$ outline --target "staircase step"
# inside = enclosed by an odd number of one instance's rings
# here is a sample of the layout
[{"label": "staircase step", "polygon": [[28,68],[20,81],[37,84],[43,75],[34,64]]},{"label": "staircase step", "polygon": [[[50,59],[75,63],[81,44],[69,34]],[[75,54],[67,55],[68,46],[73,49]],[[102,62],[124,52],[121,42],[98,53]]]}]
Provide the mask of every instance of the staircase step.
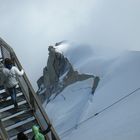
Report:
[{"label": "staircase step", "polygon": [[1,95],[2,94],[6,92],[4,88],[3,90],[3,87],[1,87],[0,92],[0,97]]},{"label": "staircase step", "polygon": [[[4,95],[6,96],[4,97],[0,97],[0,103],[6,101],[11,100],[11,96]],[[18,92],[16,96],[18,97],[23,95],[24,94],[20,92],[19,94]]]},{"label": "staircase step", "polygon": [[13,116],[15,115],[2,119],[4,126],[6,127],[18,124],[20,122],[22,122],[32,117],[33,115],[31,111],[30,110],[28,111],[23,111],[19,113],[23,113],[16,116]]},{"label": "staircase step", "polygon": [[[5,93],[5,88],[2,84],[0,87],[1,87],[0,92],[1,95],[4,91]],[[21,89],[18,84],[16,88],[18,90],[16,91],[21,91]]]},{"label": "staircase step", "polygon": [[[30,140],[33,138],[33,134],[32,129],[30,129],[24,132],[24,135],[25,133],[28,138]],[[17,135],[12,137],[11,136],[10,140],[17,140]]]},{"label": "staircase step", "polygon": [[29,106],[26,102],[25,104],[19,105],[18,109],[17,110],[13,108],[10,109],[3,112],[1,112],[1,114],[0,119],[1,119],[11,116],[24,110],[30,109],[29,108]]},{"label": "staircase step", "polygon": [[22,125],[8,131],[9,136],[10,138],[15,136],[20,132],[24,132],[31,129],[33,125],[36,125],[37,124],[36,120],[32,120],[32,121],[26,123]]},{"label": "staircase step", "polygon": [[[0,91],[0,97],[1,99],[5,98],[10,97],[10,94],[5,91],[5,89],[4,89]],[[22,92],[20,88],[19,87],[17,88],[16,89],[17,94]]]},{"label": "staircase step", "polygon": [[[3,98],[9,97],[11,95],[9,93],[5,91],[5,87],[4,89],[1,89],[0,92],[0,97]],[[18,88],[17,86],[16,90],[17,94],[21,92],[22,92],[19,86]]]},{"label": "staircase step", "polygon": [[[0,109],[0,113],[7,111],[14,108],[14,107],[13,103],[12,105],[6,107],[2,109]],[[24,100],[20,102],[19,101],[18,106],[28,103],[26,102],[28,101]]]},{"label": "staircase step", "polygon": [[35,119],[33,115],[32,117],[22,121],[14,125],[9,126],[4,129],[7,131],[11,131],[9,130],[15,129],[21,126],[23,126],[32,121],[35,120]]},{"label": "staircase step", "polygon": [[[2,109],[11,105],[13,105],[13,104],[12,100],[7,100],[0,103],[0,109]],[[17,102],[20,102],[25,100],[25,96],[24,95],[20,95],[22,96],[17,97]]]}]

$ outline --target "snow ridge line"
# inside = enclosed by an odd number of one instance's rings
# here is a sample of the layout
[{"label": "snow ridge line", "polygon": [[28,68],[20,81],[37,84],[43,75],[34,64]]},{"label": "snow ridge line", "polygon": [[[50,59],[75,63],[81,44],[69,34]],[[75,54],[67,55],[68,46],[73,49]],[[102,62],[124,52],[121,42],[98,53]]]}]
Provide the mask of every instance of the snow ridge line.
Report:
[{"label": "snow ridge line", "polygon": [[140,88],[138,88],[134,90],[125,96],[121,98],[112,104],[108,106],[100,111],[92,115],[86,119],[75,125],[75,126],[68,129],[59,135],[60,137],[61,135],[61,138],[67,135],[69,134],[65,134],[73,130],[78,128],[78,126],[79,126],[91,119],[95,117],[101,113],[107,110],[118,103],[125,99],[131,95],[135,93],[140,90]]}]

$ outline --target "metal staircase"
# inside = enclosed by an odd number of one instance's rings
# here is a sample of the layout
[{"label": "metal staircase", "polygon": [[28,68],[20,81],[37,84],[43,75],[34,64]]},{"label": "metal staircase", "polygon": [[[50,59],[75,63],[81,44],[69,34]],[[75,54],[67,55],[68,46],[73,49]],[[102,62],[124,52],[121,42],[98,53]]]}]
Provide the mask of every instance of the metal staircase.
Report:
[{"label": "metal staircase", "polygon": [[31,129],[34,124],[39,125],[36,119],[33,114],[33,110],[30,107],[23,93],[18,89],[17,88],[18,93],[17,96],[17,100],[19,107],[18,109],[15,109],[13,104],[12,103],[10,95],[9,97],[8,95],[6,100],[5,94],[6,94],[4,89],[3,88],[0,92],[1,99],[3,99],[4,100],[0,102],[0,111],[1,115],[0,118],[7,133],[10,140],[16,139],[17,134],[20,132],[25,132],[29,138],[32,138],[32,133]]},{"label": "metal staircase", "polygon": [[[6,92],[3,86],[1,84],[0,93],[0,98],[1,96],[0,105],[0,138],[3,140],[16,140],[18,132],[23,132],[31,139],[33,135],[32,133],[32,129],[31,129],[33,125],[38,125],[42,131],[48,130],[47,128],[51,125],[49,131],[50,132],[46,131],[45,137],[46,135],[46,140],[60,140],[48,117],[42,106],[42,105],[37,95],[32,87],[32,86],[25,73],[24,76],[19,78],[19,84],[17,88],[17,100],[19,107],[18,109],[15,109],[13,104],[12,103],[11,98]],[[1,61],[6,58],[11,58],[14,62],[14,63],[19,69],[23,69],[14,51],[13,50],[4,40],[0,38],[0,43],[1,57],[0,59]]]}]

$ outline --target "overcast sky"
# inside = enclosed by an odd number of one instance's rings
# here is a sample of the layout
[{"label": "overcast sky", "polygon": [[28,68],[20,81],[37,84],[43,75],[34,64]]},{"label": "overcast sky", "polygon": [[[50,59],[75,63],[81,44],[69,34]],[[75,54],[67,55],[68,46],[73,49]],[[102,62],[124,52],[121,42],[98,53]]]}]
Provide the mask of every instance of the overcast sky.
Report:
[{"label": "overcast sky", "polygon": [[123,49],[140,50],[140,0],[0,0],[0,36],[9,44],[13,47],[15,51],[33,84],[36,88],[36,81],[42,73],[42,68],[46,65],[47,61],[47,46],[55,43],[62,40],[67,40],[91,45],[92,46],[107,48],[109,47]]}]

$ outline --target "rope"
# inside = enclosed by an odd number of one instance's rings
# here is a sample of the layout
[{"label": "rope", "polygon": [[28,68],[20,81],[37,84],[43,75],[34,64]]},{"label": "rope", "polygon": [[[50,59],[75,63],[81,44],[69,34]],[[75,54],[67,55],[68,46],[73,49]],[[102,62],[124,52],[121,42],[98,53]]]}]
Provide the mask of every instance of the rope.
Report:
[{"label": "rope", "polygon": [[64,135],[72,130],[77,129],[77,127],[81,125],[91,119],[95,117],[101,113],[107,110],[118,103],[125,99],[131,95],[135,93],[139,90],[140,90],[140,88],[138,88],[134,90],[125,96],[121,98],[112,104],[108,106],[100,111],[92,115],[86,119],[75,125],[75,126],[68,129],[62,133],[61,132],[60,136],[64,136]]}]

